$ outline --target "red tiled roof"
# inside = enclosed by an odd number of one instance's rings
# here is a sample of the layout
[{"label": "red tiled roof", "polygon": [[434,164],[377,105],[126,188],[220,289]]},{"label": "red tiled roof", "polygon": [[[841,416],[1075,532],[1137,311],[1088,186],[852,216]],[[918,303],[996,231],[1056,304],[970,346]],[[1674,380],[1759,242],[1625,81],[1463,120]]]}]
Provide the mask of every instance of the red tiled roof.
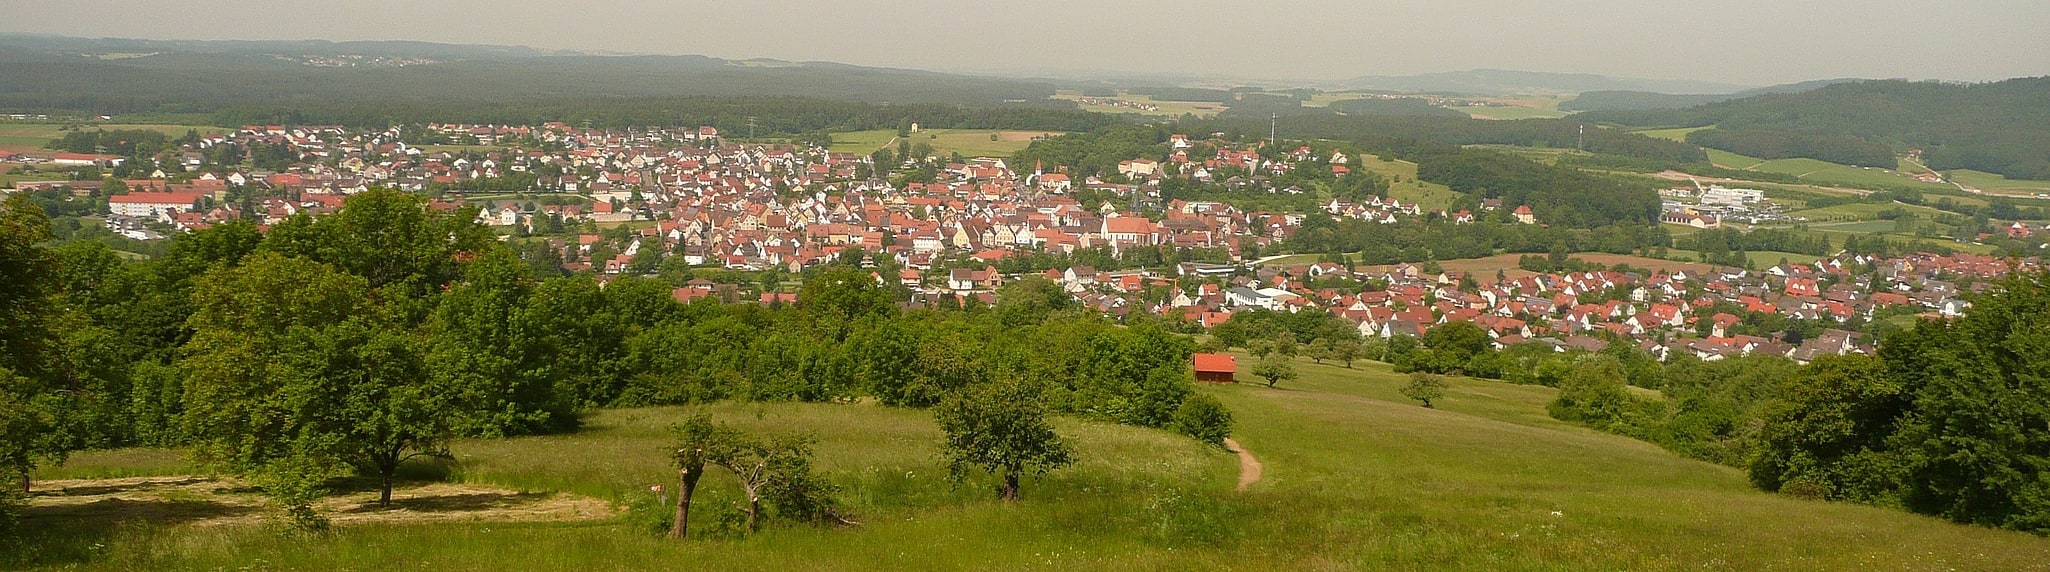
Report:
[{"label": "red tiled roof", "polygon": [[1236,373],[1235,357],[1227,354],[1218,354],[1198,353],[1193,355],[1194,369],[1198,372],[1211,372]]}]

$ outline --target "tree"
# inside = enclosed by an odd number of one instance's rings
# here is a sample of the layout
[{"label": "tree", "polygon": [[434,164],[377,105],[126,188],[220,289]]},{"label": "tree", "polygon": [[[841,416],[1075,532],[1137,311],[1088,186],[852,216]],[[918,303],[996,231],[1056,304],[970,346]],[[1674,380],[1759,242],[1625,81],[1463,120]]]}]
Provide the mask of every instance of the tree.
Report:
[{"label": "tree", "polygon": [[1557,419],[1581,423],[1605,430],[1618,428],[1631,401],[1624,386],[1624,374],[1620,365],[1614,358],[1597,354],[1583,357],[1572,364],[1571,369],[1560,382],[1558,395],[1548,406],[1549,415]]},{"label": "tree", "polygon": [[1316,363],[1321,365],[1326,359],[1336,359],[1333,346],[1329,339],[1319,338],[1312,341],[1303,353],[1306,356],[1311,358]]},{"label": "tree", "polygon": [[1974,298],[1966,316],[1956,321],[1928,321],[1888,339],[1879,353],[1888,367],[1887,379],[1913,395],[1912,412],[1902,416],[1891,444],[1904,458],[1901,498],[1910,509],[1960,522],[1996,526],[2045,534],[2050,530],[2050,483],[2043,478],[2042,468],[2050,463],[2050,431],[2045,430],[2050,410],[2050,332],[2041,318],[2050,314],[2050,272],[2014,276],[1997,284],[1996,294]]},{"label": "tree", "polygon": [[1021,475],[1040,474],[1073,464],[1072,449],[1055,431],[1047,419],[1039,389],[1027,382],[1009,381],[988,383],[962,391],[950,397],[935,410],[936,420],[945,434],[943,450],[951,477],[959,483],[973,470],[989,472],[1003,479],[998,493],[1003,500],[1013,501],[1018,498]]},{"label": "tree", "polygon": [[1214,398],[1206,394],[1196,394],[1185,399],[1175,413],[1173,423],[1175,429],[1205,443],[1222,446],[1225,438],[1229,437],[1233,424],[1233,418],[1229,410]]},{"label": "tree", "polygon": [[1880,359],[1861,355],[1823,356],[1776,387],[1778,399],[1769,403],[1757,441],[1758,449],[1749,466],[1749,477],[1762,490],[1864,502],[1888,502],[1898,492],[1900,457],[1888,444],[1912,402],[1902,386],[1886,377],[1886,366]]},{"label": "tree", "polygon": [[397,467],[414,456],[446,456],[446,443],[461,415],[454,392],[430,379],[420,349],[426,345],[417,332],[390,322],[389,310],[367,301],[368,282],[317,262],[267,252],[249,257],[241,267],[219,267],[203,276],[194,294],[193,337],[180,364],[186,375],[188,434],[196,437],[195,454],[204,464],[256,478],[304,524],[320,523],[310,509],[324,479],[350,466],[380,479],[380,504],[388,506]]},{"label": "tree", "polygon": [[1446,384],[1440,376],[1422,372],[1415,372],[1410,374],[1408,383],[1399,390],[1405,396],[1420,402],[1426,408],[1433,408],[1432,400],[1442,398],[1445,393]]},{"label": "tree", "polygon": [[1362,347],[1360,342],[1350,339],[1345,339],[1332,344],[1332,359],[1339,361],[1347,368],[1351,368],[1355,360],[1362,358]]},{"label": "tree", "polygon": [[59,341],[51,330],[59,303],[57,297],[60,286],[59,258],[51,251],[38,245],[50,239],[48,220],[42,208],[30,202],[26,196],[18,194],[0,203],[0,482],[6,492],[0,492],[0,533],[10,531],[16,492],[25,493],[37,456],[62,453],[42,437],[54,420],[44,404],[62,365],[58,352]]},{"label": "tree", "polygon": [[1287,356],[1276,353],[1260,359],[1251,369],[1252,374],[1266,380],[1268,387],[1274,387],[1279,381],[1296,379],[1298,375],[1293,365],[1293,360]]}]

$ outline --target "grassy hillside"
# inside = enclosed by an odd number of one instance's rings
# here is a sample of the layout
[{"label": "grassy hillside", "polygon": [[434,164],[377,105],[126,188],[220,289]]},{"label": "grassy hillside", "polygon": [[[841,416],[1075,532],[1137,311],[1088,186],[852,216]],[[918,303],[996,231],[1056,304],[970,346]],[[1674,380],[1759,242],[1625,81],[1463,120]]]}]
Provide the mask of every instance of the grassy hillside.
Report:
[{"label": "grassy hillside", "polygon": [[[1265,478],[1246,493],[1233,493],[1237,465],[1229,454],[1164,432],[1070,421],[1058,425],[1079,446],[1079,466],[1026,483],[1026,500],[1010,507],[989,499],[988,481],[948,487],[936,456],[937,432],[925,412],[854,404],[719,405],[714,414],[747,427],[814,431],[822,438],[820,462],[864,525],[846,529],[781,528],[749,538],[667,542],[643,531],[637,516],[569,523],[468,522],[349,525],[330,537],[290,538],[258,527],[96,526],[41,529],[60,546],[43,563],[89,569],[383,569],[393,562],[434,570],[691,568],[800,570],[933,569],[1183,570],[1188,569],[1742,570],[1791,569],[2026,570],[2050,563],[2050,540],[1870,507],[1794,499],[1754,491],[1737,470],[1679,458],[1648,444],[1556,422],[1543,411],[1552,389],[1455,378],[1439,410],[1414,406],[1395,391],[1403,378],[1384,365],[1363,363],[1351,370],[1299,360],[1303,378],[1274,389],[1251,385],[1208,387],[1240,420],[1236,438],[1265,463]],[[458,443],[456,480],[529,490],[566,491],[622,502],[647,502],[647,486],[674,480],[662,457],[666,427],[682,409],[600,411],[578,434]],[[86,454],[41,478],[185,471],[176,456],[152,450]],[[736,496],[726,479],[710,478],[699,510],[716,513]]]}]

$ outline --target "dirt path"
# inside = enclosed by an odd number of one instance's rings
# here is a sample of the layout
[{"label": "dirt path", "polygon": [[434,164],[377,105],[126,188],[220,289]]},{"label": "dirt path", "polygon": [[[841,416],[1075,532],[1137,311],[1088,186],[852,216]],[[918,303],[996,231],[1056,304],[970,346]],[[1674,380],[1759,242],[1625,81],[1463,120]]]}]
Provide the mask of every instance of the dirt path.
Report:
[{"label": "dirt path", "polygon": [[1242,492],[1248,490],[1250,486],[1262,479],[1263,473],[1263,465],[1248,451],[1233,439],[1228,438],[1224,440],[1227,448],[1238,456],[1240,463],[1240,473],[1237,490]]}]

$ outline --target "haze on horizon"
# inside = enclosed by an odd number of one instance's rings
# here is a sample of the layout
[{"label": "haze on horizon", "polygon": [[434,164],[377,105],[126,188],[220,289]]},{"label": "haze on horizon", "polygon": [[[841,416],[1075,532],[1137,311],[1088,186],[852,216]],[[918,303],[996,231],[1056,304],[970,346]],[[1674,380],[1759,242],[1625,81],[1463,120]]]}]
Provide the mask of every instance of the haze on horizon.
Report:
[{"label": "haze on horizon", "polygon": [[1413,0],[1272,0],[1250,4],[1202,0],[1119,2],[1060,0],[980,6],[922,0],[816,3],[769,0],[741,3],[652,0],[621,0],[599,4],[526,0],[443,0],[434,2],[299,0],[198,0],[171,5],[133,0],[66,2],[0,0],[0,32],[157,39],[328,40],[412,40],[448,43],[521,45],[549,49],[829,61],[860,65],[1007,74],[1091,71],[1325,81],[1368,75],[1402,75],[1484,68],[1706,81],[1755,86],[1840,77],[1986,81],[2050,73],[2050,4],[2039,0],[1979,0],[1951,5],[1893,0],[1729,0],[1713,2],[1670,0],[1468,0],[1454,3]]}]

